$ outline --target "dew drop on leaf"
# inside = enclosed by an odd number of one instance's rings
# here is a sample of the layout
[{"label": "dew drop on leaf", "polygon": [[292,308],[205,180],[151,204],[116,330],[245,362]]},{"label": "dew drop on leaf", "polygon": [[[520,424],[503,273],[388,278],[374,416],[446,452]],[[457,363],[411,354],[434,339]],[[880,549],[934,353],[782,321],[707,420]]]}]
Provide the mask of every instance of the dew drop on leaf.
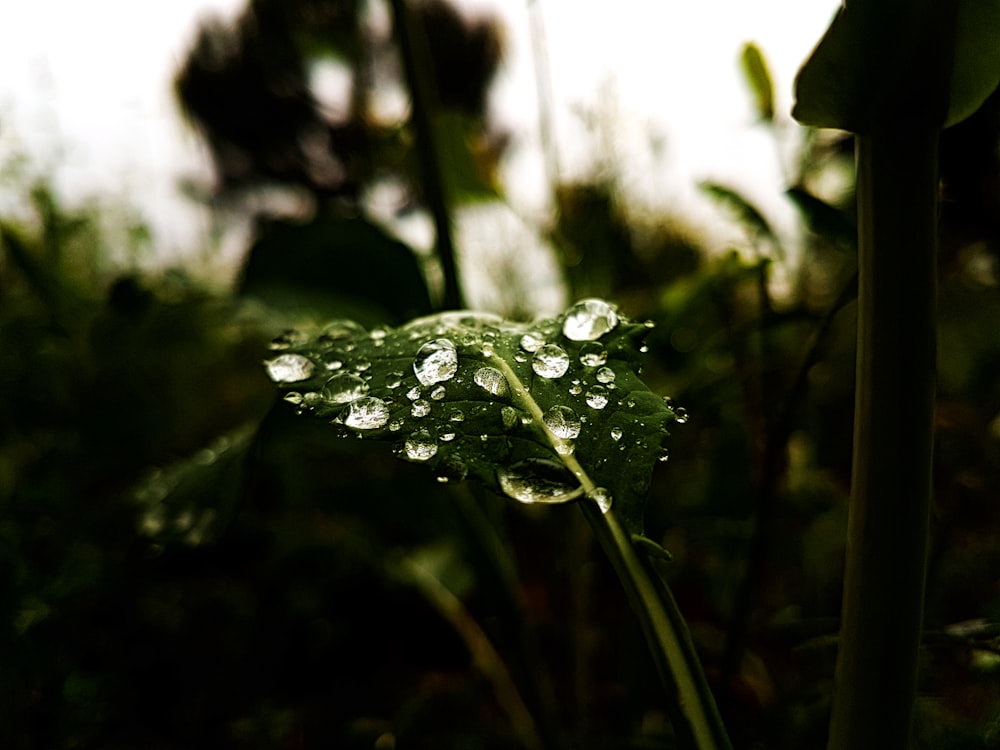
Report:
[{"label": "dew drop on leaf", "polygon": [[571,385],[568,390],[571,395],[579,395],[583,390],[582,386],[578,381],[574,381]]},{"label": "dew drop on leaf", "polygon": [[425,386],[448,380],[454,377],[458,369],[458,356],[455,346],[449,339],[439,338],[425,343],[419,349],[413,364],[413,368],[418,381]]},{"label": "dew drop on leaf", "polygon": [[658,462],[665,462],[669,460],[669,452],[665,447],[658,452],[657,457]]},{"label": "dew drop on leaf", "polygon": [[454,440],[456,436],[456,433],[452,431],[447,431],[439,434],[439,440],[442,442],[450,442]]},{"label": "dew drop on leaf", "polygon": [[546,344],[536,351],[532,360],[532,367],[535,373],[543,377],[551,379],[558,378],[565,374],[569,366],[569,358],[565,350],[555,344]]},{"label": "dew drop on leaf", "polygon": [[431,412],[431,404],[425,399],[418,399],[412,403],[411,410],[411,414],[415,417],[425,417]]},{"label": "dew drop on leaf", "polygon": [[575,439],[580,433],[582,425],[581,421],[572,408],[562,405],[557,405],[552,407],[545,413],[543,418],[546,426],[557,438],[568,440]]},{"label": "dew drop on leaf", "polygon": [[504,406],[501,410],[501,418],[505,429],[512,429],[520,420],[520,416],[518,410],[510,406]]},{"label": "dew drop on leaf", "polygon": [[465,420],[465,416],[464,412],[458,409],[454,409],[450,414],[448,419],[452,422],[462,422]]},{"label": "dew drop on leaf", "polygon": [[366,395],[369,390],[369,384],[360,376],[345,372],[340,372],[331,377],[322,388],[321,395],[326,402],[332,404],[346,404],[354,401]]},{"label": "dew drop on leaf", "polygon": [[438,451],[438,446],[436,441],[429,430],[421,429],[411,434],[404,444],[404,450],[407,458],[417,461],[426,461],[433,457]]},{"label": "dew drop on leaf", "polygon": [[322,329],[319,339],[321,343],[331,343],[345,339],[351,338],[365,333],[365,328],[353,320],[345,319],[339,319],[330,322]]},{"label": "dew drop on leaf", "polygon": [[616,377],[615,372],[610,367],[604,366],[597,371],[595,376],[598,381],[603,384],[608,384],[613,383]]},{"label": "dew drop on leaf", "polygon": [[420,398],[422,392],[419,386],[414,386],[408,390],[406,394],[407,399],[414,401]]},{"label": "dew drop on leaf", "polygon": [[508,383],[502,372],[494,367],[485,366],[478,369],[475,373],[473,379],[475,383],[494,396],[506,396],[509,391]]},{"label": "dew drop on leaf", "polygon": [[268,348],[274,351],[285,350],[294,346],[299,346],[306,343],[309,337],[307,333],[293,329],[287,329],[280,334],[271,341]]},{"label": "dew drop on leaf", "polygon": [[388,423],[388,428],[390,431],[397,432],[402,428],[403,422],[399,420],[393,420]]},{"label": "dew drop on leaf", "polygon": [[593,341],[598,339],[615,328],[618,324],[619,320],[616,310],[608,302],[598,299],[586,299],[575,304],[567,310],[563,325],[563,333],[566,338],[575,341]]},{"label": "dew drop on leaf", "polygon": [[539,333],[534,331],[530,331],[522,335],[520,342],[521,348],[528,352],[533,353],[537,351],[545,344],[545,338]]},{"label": "dew drop on leaf", "polygon": [[389,420],[389,410],[385,402],[375,396],[366,396],[351,402],[344,411],[342,418],[345,425],[358,430],[373,430],[383,427]]},{"label": "dew drop on leaf", "polygon": [[611,437],[615,442],[620,441],[623,435],[623,430],[618,427],[613,427],[610,432]]},{"label": "dew drop on leaf", "polygon": [[681,407],[678,407],[673,410],[674,411],[675,419],[678,424],[683,424],[687,422],[688,418],[688,414],[685,408]]},{"label": "dew drop on leaf", "polygon": [[264,362],[267,373],[271,380],[277,383],[292,383],[307,380],[314,374],[316,367],[314,362],[303,355],[293,353],[280,355]]},{"label": "dew drop on leaf", "polygon": [[397,388],[401,385],[404,374],[399,371],[392,371],[387,374],[384,381],[385,385],[388,389],[393,390]]},{"label": "dew drop on leaf", "polygon": [[586,402],[591,408],[598,409],[602,409],[607,405],[608,401],[607,389],[603,386],[599,385],[593,385],[588,391],[586,397]]},{"label": "dew drop on leaf", "polygon": [[612,496],[605,487],[595,487],[588,495],[588,497],[596,502],[602,513],[608,513],[612,506]]},{"label": "dew drop on leaf", "polygon": [[440,400],[444,398],[446,394],[446,388],[442,385],[438,385],[431,391],[430,395],[431,399],[436,400]]},{"label": "dew drop on leaf", "polygon": [[580,489],[562,465],[553,461],[543,459],[529,458],[517,462],[508,467],[501,467],[496,474],[502,491],[512,498],[526,504],[543,503],[560,503],[572,500],[579,496]]},{"label": "dew drop on leaf", "polygon": [[599,343],[595,342],[587,342],[581,347],[579,357],[580,361],[584,366],[593,367],[601,366],[606,363],[608,354],[606,348]]}]

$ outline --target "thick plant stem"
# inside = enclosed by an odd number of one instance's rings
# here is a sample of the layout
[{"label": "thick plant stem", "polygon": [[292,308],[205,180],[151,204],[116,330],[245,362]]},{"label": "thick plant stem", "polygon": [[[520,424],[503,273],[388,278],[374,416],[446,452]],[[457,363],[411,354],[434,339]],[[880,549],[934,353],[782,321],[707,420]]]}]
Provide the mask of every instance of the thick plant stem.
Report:
[{"label": "thick plant stem", "polygon": [[841,631],[829,750],[905,750],[909,746],[923,606],[931,485],[935,369],[937,129],[906,126],[857,137],[857,190],[859,221],[859,278],[858,349],[853,470]]},{"label": "thick plant stem", "polygon": [[433,81],[430,54],[425,34],[416,17],[407,6],[406,0],[390,0],[396,37],[399,45],[412,105],[412,119],[422,181],[423,194],[434,220],[437,251],[444,278],[444,294],[441,306],[445,309],[459,309],[465,307],[459,279],[446,189],[441,171],[440,153],[433,124],[432,110],[435,90]]},{"label": "thick plant stem", "polygon": [[649,645],[651,653],[668,693],[668,709],[678,741],[677,746],[686,750],[730,750],[731,746],[685,623],[667,586],[653,568],[649,559],[637,552],[628,533],[622,528],[613,511],[602,513],[595,502],[583,498],[581,506],[603,550],[607,554],[621,581]]}]

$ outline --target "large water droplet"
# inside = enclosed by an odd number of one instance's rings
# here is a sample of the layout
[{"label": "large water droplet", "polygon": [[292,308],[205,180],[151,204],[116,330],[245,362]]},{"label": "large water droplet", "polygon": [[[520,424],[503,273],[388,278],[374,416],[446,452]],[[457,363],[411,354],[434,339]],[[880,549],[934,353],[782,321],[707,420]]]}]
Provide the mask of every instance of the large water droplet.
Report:
[{"label": "large water droplet", "polygon": [[433,457],[438,452],[438,446],[436,440],[429,430],[423,429],[411,434],[404,444],[404,450],[407,458],[417,461],[425,461]]},{"label": "large water droplet", "polygon": [[563,334],[569,339],[575,341],[594,341],[613,329],[618,325],[619,320],[616,310],[608,302],[598,299],[586,299],[575,304],[567,310],[563,325]]},{"label": "large water droplet", "polygon": [[598,342],[586,342],[581,348],[579,357],[581,364],[590,367],[596,367],[606,364],[608,354],[606,348]]},{"label": "large water droplet", "polygon": [[276,383],[292,383],[307,380],[314,374],[316,367],[314,362],[303,355],[291,353],[277,356],[264,362],[268,376]]},{"label": "large water droplet", "polygon": [[605,514],[609,512],[612,506],[613,499],[611,494],[606,488],[600,487],[595,487],[588,495],[588,497],[596,502],[601,512]]},{"label": "large water droplet", "polygon": [[551,379],[558,378],[565,374],[569,366],[569,358],[565,350],[554,344],[546,344],[536,351],[532,360],[532,368],[536,374]]},{"label": "large water droplet", "polygon": [[544,459],[529,458],[517,462],[510,466],[499,469],[497,475],[500,486],[505,494],[523,503],[560,503],[572,500],[581,495],[581,489],[561,464]]},{"label": "large water droplet", "polygon": [[369,390],[369,385],[362,377],[346,372],[340,372],[329,379],[322,389],[321,394],[326,402],[334,404],[347,404],[366,395]]},{"label": "large water droplet", "polygon": [[478,369],[475,373],[473,378],[475,383],[493,395],[502,397],[507,395],[509,391],[507,380],[501,371],[493,367],[485,366]]},{"label": "large water droplet", "polygon": [[413,366],[415,374],[420,383],[426,386],[451,379],[456,373],[458,369],[458,355],[454,344],[449,339],[441,338],[426,342],[418,351]]},{"label": "large water droplet", "polygon": [[344,424],[352,428],[360,430],[371,430],[380,428],[388,422],[390,417],[389,410],[385,402],[375,396],[366,396],[351,402],[344,411],[342,417]]},{"label": "large water droplet", "polygon": [[608,401],[607,389],[603,386],[599,385],[593,385],[588,391],[586,397],[586,401],[589,406],[595,409],[602,409],[607,405]]},{"label": "large water droplet", "polygon": [[572,408],[562,405],[557,405],[550,408],[544,415],[543,419],[549,430],[558,438],[566,440],[575,439],[580,433],[582,425],[581,421]]}]

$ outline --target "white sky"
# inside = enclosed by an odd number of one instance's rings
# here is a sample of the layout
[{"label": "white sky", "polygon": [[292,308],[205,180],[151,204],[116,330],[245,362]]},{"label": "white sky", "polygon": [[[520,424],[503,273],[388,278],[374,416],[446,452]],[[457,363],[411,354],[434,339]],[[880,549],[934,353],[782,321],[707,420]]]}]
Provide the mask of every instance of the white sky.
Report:
[{"label": "white sky", "polygon": [[[615,0],[535,0],[542,8],[555,101],[554,115],[564,176],[578,176],[611,158],[636,201],[678,209],[720,242],[727,240],[716,212],[697,196],[694,184],[708,178],[736,186],[758,201],[781,231],[791,232],[793,212],[779,196],[785,185],[777,152],[793,150],[798,131],[789,122],[780,147],[766,129],[755,124],[751,101],[739,72],[738,55],[744,41],[756,41],[770,63],[775,80],[777,110],[787,123],[794,73],[819,38],[839,4],[838,0]],[[71,200],[98,193],[121,197],[142,210],[154,228],[156,247],[166,254],[197,254],[208,233],[207,214],[179,196],[176,185],[183,176],[207,181],[209,173],[198,140],[181,122],[172,99],[171,80],[192,39],[198,17],[214,10],[230,17],[242,7],[244,0],[0,0],[0,161],[17,149],[27,152],[36,166],[52,168],[62,194]],[[509,198],[518,210],[530,214],[543,206],[545,196],[527,0],[461,0],[464,7],[499,9],[508,24],[508,58],[491,100],[498,119],[512,130],[516,142],[505,174]],[[575,113],[582,109],[613,117],[614,129],[610,142],[600,142]],[[659,157],[654,157],[650,139],[660,141]]]}]

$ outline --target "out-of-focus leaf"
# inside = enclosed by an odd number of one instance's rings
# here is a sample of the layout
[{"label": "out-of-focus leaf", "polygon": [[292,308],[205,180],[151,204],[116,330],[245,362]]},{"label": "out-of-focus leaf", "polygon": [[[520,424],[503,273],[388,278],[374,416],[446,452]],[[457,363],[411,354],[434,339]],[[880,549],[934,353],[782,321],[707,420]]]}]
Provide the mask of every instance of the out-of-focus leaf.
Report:
[{"label": "out-of-focus leaf", "polygon": [[774,106],[773,83],[769,68],[765,59],[757,45],[753,43],[746,43],[743,48],[740,59],[741,68],[754,96],[756,112],[762,121],[771,122],[774,118]]},{"label": "out-of-focus leaf", "polygon": [[627,321],[608,302],[592,299],[579,302],[558,318],[541,320],[529,325],[509,322],[495,316],[469,312],[444,313],[415,320],[400,328],[367,331],[351,321],[333,321],[322,330],[293,341],[265,363],[268,373],[300,411],[327,420],[342,437],[391,441],[394,453],[405,460],[427,465],[441,481],[474,477],[496,491],[526,503],[563,503],[587,495],[606,508],[611,502],[626,528],[640,534],[648,485],[674,412],[664,399],[651,392],[637,376],[640,343],[650,328]]},{"label": "out-of-focus leaf", "polygon": [[242,294],[257,297],[274,308],[298,315],[307,314],[320,318],[349,315],[370,323],[399,322],[430,311],[431,307],[425,281],[413,252],[404,244],[392,238],[366,219],[319,216],[310,223],[300,224],[282,220],[269,223],[251,249],[243,273],[240,290]]},{"label": "out-of-focus leaf", "polygon": [[699,188],[721,205],[731,210],[742,225],[747,228],[755,239],[763,239],[770,243],[780,256],[784,253],[780,241],[767,220],[753,204],[737,191],[718,183],[707,181],[699,184]]},{"label": "out-of-focus leaf", "polygon": [[823,38],[799,72],[796,82],[796,102],[792,115],[804,124],[867,133],[890,124],[910,122],[942,127],[954,124],[973,113],[1000,82],[1000,0],[959,0],[955,3],[853,0],[839,11]]},{"label": "out-of-focus leaf", "polygon": [[786,195],[796,206],[811,231],[827,239],[836,247],[857,252],[857,229],[844,212],[827,203],[800,187],[793,187],[786,190]]}]

